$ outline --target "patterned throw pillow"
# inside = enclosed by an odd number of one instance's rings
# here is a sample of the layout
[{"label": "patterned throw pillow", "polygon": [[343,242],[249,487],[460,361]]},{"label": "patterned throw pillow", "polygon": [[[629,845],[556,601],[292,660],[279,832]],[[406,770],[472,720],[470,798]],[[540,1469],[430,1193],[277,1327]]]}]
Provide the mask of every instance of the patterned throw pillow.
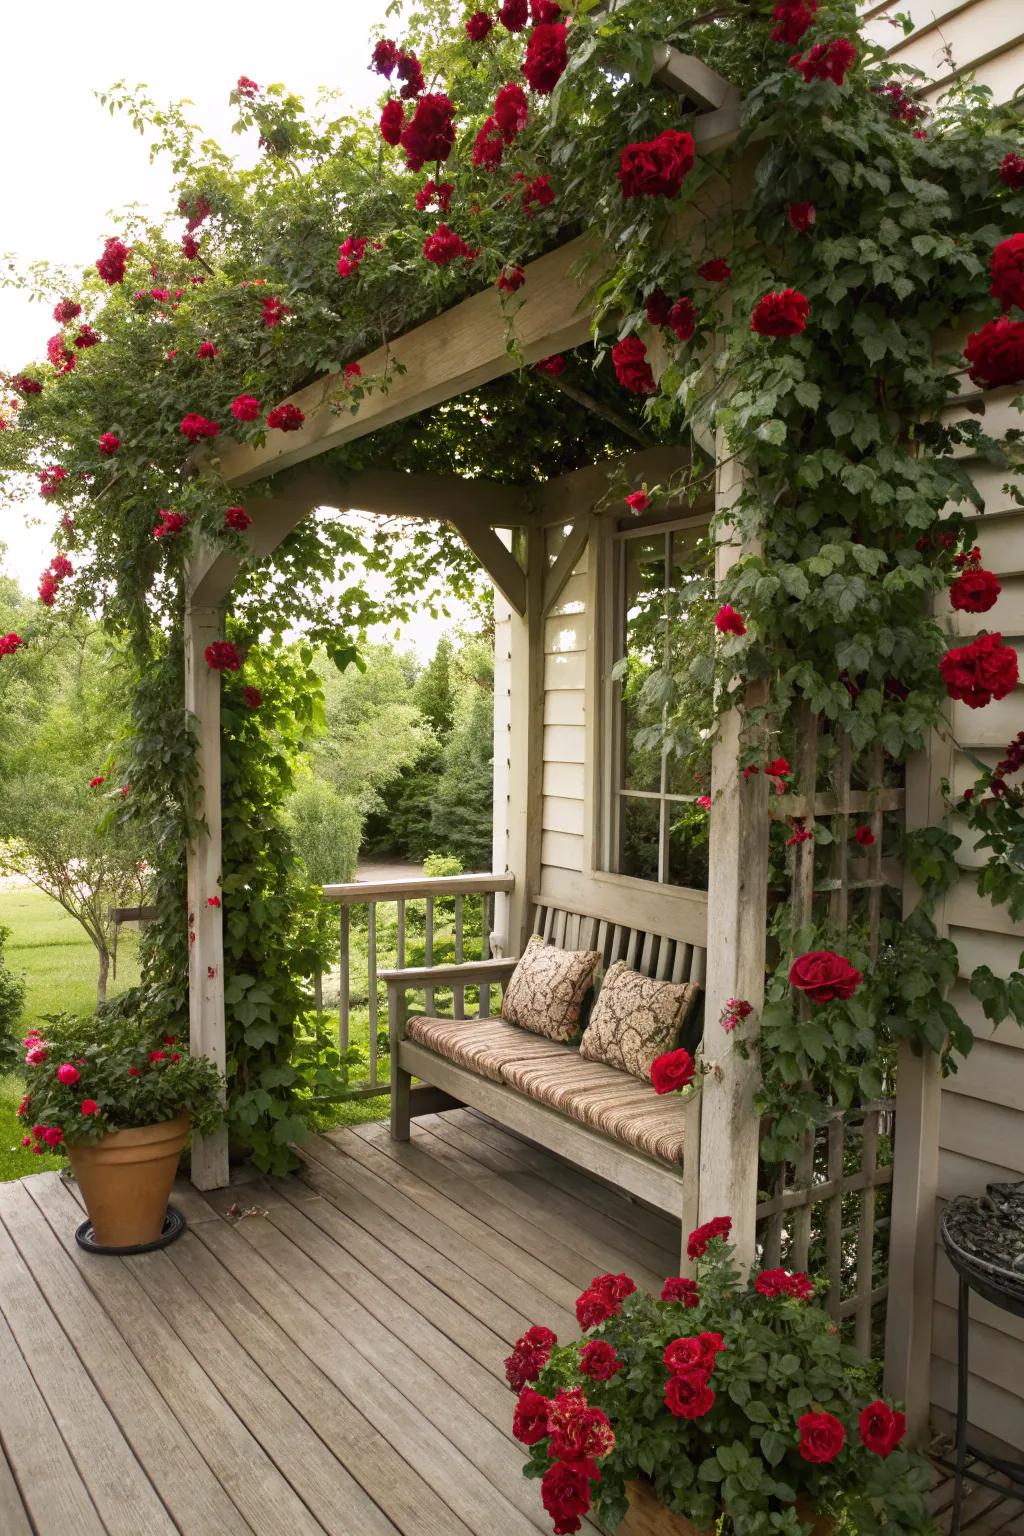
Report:
[{"label": "patterned throw pillow", "polygon": [[618,961],[609,967],[580,1046],[580,1057],[607,1064],[649,1081],[651,1065],[656,1058],[676,1046],[684,1023],[701,990],[695,981],[678,984],[650,979]]},{"label": "patterned throw pillow", "polygon": [[601,958],[598,951],[571,951],[546,944],[540,936],[534,935],[530,940],[506,988],[501,1013],[504,1020],[551,1039],[565,1041],[572,1039],[579,1031],[582,1006]]}]

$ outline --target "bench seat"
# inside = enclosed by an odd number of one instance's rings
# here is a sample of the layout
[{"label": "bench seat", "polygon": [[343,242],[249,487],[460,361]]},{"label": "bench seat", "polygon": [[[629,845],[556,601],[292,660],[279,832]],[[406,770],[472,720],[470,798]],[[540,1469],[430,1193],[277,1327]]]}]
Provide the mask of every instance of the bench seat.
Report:
[{"label": "bench seat", "polygon": [[406,1038],[457,1065],[513,1090],[661,1163],[680,1168],[684,1159],[684,1112],[679,1099],[659,1097],[650,1084],[612,1067],[583,1059],[575,1045],[554,1041],[499,1020],[457,1020],[414,1015],[406,1020]]}]

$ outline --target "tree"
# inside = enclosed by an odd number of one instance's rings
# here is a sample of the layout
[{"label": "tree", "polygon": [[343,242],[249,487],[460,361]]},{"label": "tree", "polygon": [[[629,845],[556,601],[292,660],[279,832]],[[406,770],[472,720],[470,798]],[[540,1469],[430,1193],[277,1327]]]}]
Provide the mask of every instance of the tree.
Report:
[{"label": "tree", "polygon": [[468,870],[489,870],[492,859],[493,795],[493,649],[488,640],[470,640],[457,655],[458,689],[452,730],[443,751],[443,765],[431,812],[431,852],[455,855]]},{"label": "tree", "polygon": [[17,1027],[23,1010],[26,987],[23,977],[17,976],[6,966],[4,951],[11,930],[0,924],[0,1074],[12,1069],[20,1062],[19,1041]]},{"label": "tree", "polygon": [[288,800],[287,813],[292,835],[311,882],[318,885],[346,882],[354,878],[358,859],[363,819],[357,800],[349,795],[344,795],[320,778],[309,774],[301,778]]}]

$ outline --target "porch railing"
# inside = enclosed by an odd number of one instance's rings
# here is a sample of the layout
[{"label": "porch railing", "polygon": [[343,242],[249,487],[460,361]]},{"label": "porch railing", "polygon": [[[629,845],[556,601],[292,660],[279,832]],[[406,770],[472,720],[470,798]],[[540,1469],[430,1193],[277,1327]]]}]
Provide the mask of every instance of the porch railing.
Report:
[{"label": "porch railing", "polygon": [[[366,1096],[390,1092],[390,1074],[381,1068],[387,1057],[386,997],[378,989],[379,970],[491,958],[495,895],[513,890],[514,876],[488,873],[375,881],[360,881],[323,886],[323,901],[338,908],[338,968],[313,978],[317,1005],[323,1011],[337,1010],[339,1045],[343,1054],[354,1044],[362,1046],[364,1033],[369,1068],[365,1080],[352,1084],[352,1092]],[[463,1017],[466,989],[458,989],[451,1000],[455,1017]],[[435,1008],[435,990],[427,989],[424,1000],[428,1014]],[[480,1012],[486,1017],[490,1001],[481,995]]]}]

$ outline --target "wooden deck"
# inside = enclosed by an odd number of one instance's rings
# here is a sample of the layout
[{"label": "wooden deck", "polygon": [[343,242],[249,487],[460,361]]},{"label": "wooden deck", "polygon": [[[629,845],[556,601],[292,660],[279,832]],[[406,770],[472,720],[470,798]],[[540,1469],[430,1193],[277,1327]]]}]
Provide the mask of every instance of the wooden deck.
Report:
[{"label": "wooden deck", "polygon": [[[3,1536],[246,1536],[529,1536],[550,1531],[534,1485],[521,1479],[522,1450],[510,1437],[511,1400],[501,1363],[513,1339],[534,1321],[574,1336],[573,1299],[596,1271],[626,1269],[644,1286],[676,1270],[674,1226],[466,1110],[418,1121],[411,1146],[393,1146],[379,1123],[312,1140],[300,1178],[246,1184],[207,1199],[184,1187],[177,1197],[191,1230],[165,1252],[126,1259],[86,1257],[73,1244],[81,1213],[73,1191],[51,1173],[0,1186],[0,1531]],[[1022,1536],[1024,1512],[988,1494],[971,1499],[972,1536]]]}]

